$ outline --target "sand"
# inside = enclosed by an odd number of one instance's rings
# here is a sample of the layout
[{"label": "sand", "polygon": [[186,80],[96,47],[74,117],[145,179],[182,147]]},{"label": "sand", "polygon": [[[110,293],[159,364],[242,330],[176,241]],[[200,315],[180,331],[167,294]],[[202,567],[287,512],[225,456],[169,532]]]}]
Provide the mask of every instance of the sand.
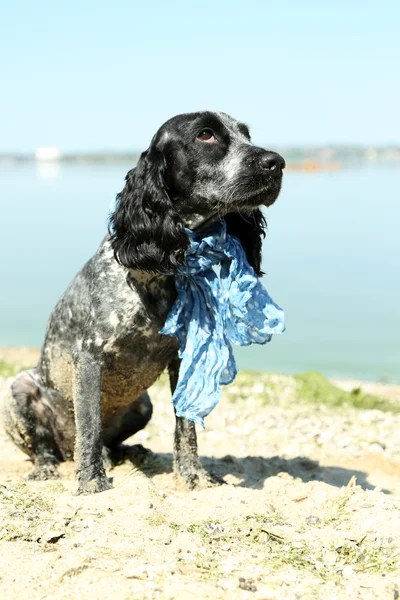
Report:
[{"label": "sand", "polygon": [[[74,463],[63,464],[61,481],[32,482],[25,479],[33,465],[0,431],[0,598],[176,599],[221,598],[269,600],[328,599],[398,599],[400,590],[400,414],[355,408],[351,406],[329,407],[300,398],[295,379],[282,375],[245,376],[226,389],[219,405],[207,419],[207,429],[198,431],[199,451],[205,466],[224,478],[227,485],[192,492],[183,488],[172,473],[172,439],[174,422],[168,389],[164,381],[150,391],[155,407],[152,423],[128,442],[142,444],[155,453],[140,470],[126,463],[110,471],[115,489],[89,497],[75,496]],[[24,366],[35,363],[38,351],[26,349],[0,349],[0,360]],[[361,387],[400,401],[399,387],[346,381],[337,383],[344,388]],[[12,378],[0,377],[0,396],[4,394]]]}]

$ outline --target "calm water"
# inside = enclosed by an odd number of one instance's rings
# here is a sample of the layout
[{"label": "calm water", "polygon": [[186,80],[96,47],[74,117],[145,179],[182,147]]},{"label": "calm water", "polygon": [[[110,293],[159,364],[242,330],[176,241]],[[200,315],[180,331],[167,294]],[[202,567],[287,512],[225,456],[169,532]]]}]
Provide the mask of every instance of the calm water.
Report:
[{"label": "calm water", "polygon": [[[282,195],[276,205],[268,210],[269,234],[264,249],[265,285],[274,299],[286,310],[287,332],[267,345],[239,349],[236,354],[242,368],[292,372],[318,370],[329,375],[377,380],[383,377],[400,382],[400,170],[395,167],[376,167],[330,173],[286,173]],[[41,345],[49,312],[74,275],[95,250],[104,233],[108,206],[114,195],[122,186],[125,173],[131,165],[111,165],[19,166],[0,166],[0,197],[2,218],[0,280],[0,345]]]}]

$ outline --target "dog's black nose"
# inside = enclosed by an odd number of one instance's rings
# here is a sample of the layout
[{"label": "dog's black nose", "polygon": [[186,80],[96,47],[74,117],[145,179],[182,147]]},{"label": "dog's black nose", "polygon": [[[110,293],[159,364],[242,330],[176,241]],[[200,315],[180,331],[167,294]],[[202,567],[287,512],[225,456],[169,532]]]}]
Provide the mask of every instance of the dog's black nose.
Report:
[{"label": "dog's black nose", "polygon": [[282,156],[274,152],[266,151],[261,155],[260,160],[261,167],[266,170],[271,171],[271,174],[280,175],[282,171],[286,165],[285,161]]}]

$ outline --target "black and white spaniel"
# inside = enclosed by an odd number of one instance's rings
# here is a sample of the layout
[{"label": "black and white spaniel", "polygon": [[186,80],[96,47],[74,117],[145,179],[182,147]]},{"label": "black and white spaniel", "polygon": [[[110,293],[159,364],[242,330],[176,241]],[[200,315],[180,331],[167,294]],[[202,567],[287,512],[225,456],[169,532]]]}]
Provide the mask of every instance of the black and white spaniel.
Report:
[{"label": "black and white spaniel", "polygon": [[[5,405],[5,427],[12,439],[34,462],[33,478],[57,477],[57,463],[75,457],[80,493],[100,492],[111,487],[103,462],[103,447],[117,453],[122,442],[147,424],[152,414],[152,406],[147,390],[167,367],[173,391],[179,372],[178,344],[175,338],[159,334],[176,296],[174,274],[184,261],[188,242],[185,227],[199,231],[214,222],[225,218],[228,233],[239,238],[257,275],[261,275],[261,248],[266,223],[259,206],[269,206],[276,200],[280,191],[285,162],[281,156],[251,144],[248,127],[223,113],[205,111],[179,115],[169,120],[160,128],[134,168],[127,174],[125,186],[117,197],[116,207],[110,218],[110,234],[105,237],[96,253],[80,271],[56,306],[50,318],[39,363],[36,368],[20,373],[13,383]],[[177,416],[174,449],[174,469],[191,487],[216,483],[217,479],[205,471],[198,458],[195,424]]]}]

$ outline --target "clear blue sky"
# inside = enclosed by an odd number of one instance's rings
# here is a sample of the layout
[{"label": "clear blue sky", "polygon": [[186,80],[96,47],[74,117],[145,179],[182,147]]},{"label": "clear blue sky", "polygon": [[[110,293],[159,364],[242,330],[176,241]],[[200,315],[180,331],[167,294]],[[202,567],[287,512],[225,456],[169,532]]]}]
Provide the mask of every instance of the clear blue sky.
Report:
[{"label": "clear blue sky", "polygon": [[273,145],[341,143],[383,144],[400,142],[400,2],[396,0],[301,1],[297,0],[164,1],[148,0],[74,0],[45,2],[41,0],[3,0],[0,11],[0,151],[28,151],[42,145],[55,145],[64,150],[142,149],[162,122],[177,113],[207,108],[225,111],[250,124],[255,142]]}]

